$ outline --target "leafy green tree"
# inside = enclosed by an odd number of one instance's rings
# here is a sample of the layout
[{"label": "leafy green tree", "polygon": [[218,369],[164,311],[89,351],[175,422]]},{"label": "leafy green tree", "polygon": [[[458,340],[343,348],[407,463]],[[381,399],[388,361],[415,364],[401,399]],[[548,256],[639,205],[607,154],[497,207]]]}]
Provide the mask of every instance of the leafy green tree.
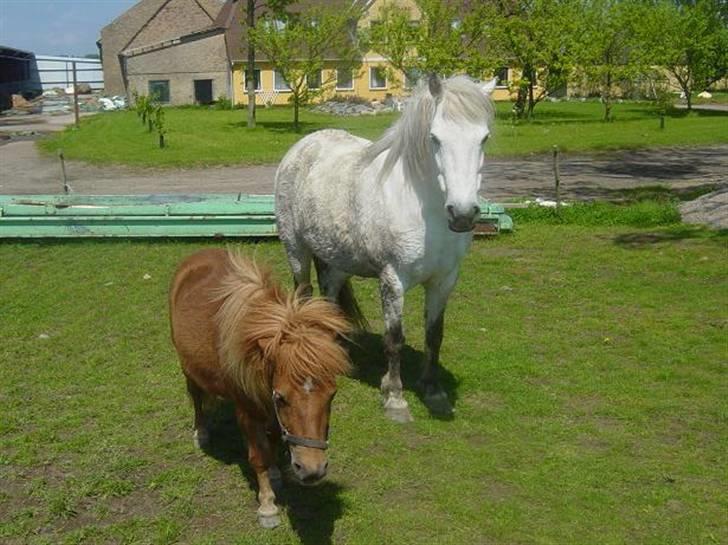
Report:
[{"label": "leafy green tree", "polygon": [[334,57],[343,66],[354,68],[361,64],[362,52],[360,48],[362,44],[356,37],[355,24],[361,14],[355,4],[344,10],[335,10],[325,5],[320,5],[296,12],[281,10],[271,11],[263,16],[251,33],[251,39],[255,46],[267,56],[290,89],[290,101],[294,107],[294,129],[299,131],[299,113],[300,107],[325,90],[334,82],[334,76],[323,79],[324,59]]},{"label": "leafy green tree", "polygon": [[641,11],[637,10],[638,3],[627,0],[582,0],[574,59],[577,72],[584,80],[597,87],[604,109],[604,121],[611,121],[613,104],[620,91],[621,86],[632,81],[645,71],[644,57],[639,54],[639,42],[636,27],[640,22],[639,18]]},{"label": "leafy green tree", "polygon": [[245,70],[246,92],[248,100],[247,107],[247,128],[255,128],[256,122],[255,112],[256,108],[256,98],[255,71],[256,53],[255,44],[251,37],[254,33],[257,19],[262,11],[275,12],[284,10],[293,0],[246,0],[245,6],[240,5],[243,11],[246,42],[247,58],[247,62]]},{"label": "leafy green tree", "polygon": [[499,60],[499,64],[513,68],[520,72],[520,78],[516,81],[517,93],[515,108],[517,116],[531,118],[536,105],[547,97],[549,92],[563,87],[573,68],[578,4],[572,0],[497,0],[493,3],[494,9],[483,22],[486,27],[487,43]]},{"label": "leafy green tree", "polygon": [[393,68],[409,75],[424,73],[438,73],[446,76],[459,72],[466,72],[477,77],[493,66],[485,55],[482,41],[485,29],[482,23],[488,3],[457,0],[446,2],[438,0],[416,0],[415,9],[409,9],[394,1],[384,3],[380,9],[378,17],[369,30],[368,39],[373,50],[385,57]]},{"label": "leafy green tree", "polygon": [[659,0],[645,9],[640,20],[644,22],[638,29],[646,57],[664,68],[679,86],[686,98],[688,110],[692,109],[692,97],[695,92],[700,92],[728,75],[728,3],[721,0],[696,0],[692,1]]}]

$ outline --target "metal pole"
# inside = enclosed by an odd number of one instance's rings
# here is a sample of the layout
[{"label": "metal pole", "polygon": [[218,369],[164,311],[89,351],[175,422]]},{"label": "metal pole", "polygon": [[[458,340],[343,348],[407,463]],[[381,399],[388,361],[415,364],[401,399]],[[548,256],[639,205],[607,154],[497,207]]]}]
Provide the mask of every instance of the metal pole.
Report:
[{"label": "metal pole", "polygon": [[554,145],[553,148],[553,168],[555,184],[555,191],[556,209],[559,210],[561,204],[560,191],[559,161],[559,150],[558,146]]},{"label": "metal pole", "polygon": [[73,85],[74,107],[75,127],[78,129],[80,125],[79,120],[79,112],[78,95],[77,80],[76,61],[72,61],[73,81]]},{"label": "metal pole", "polygon": [[58,149],[58,156],[60,160],[61,168],[62,181],[63,185],[64,193],[67,194],[70,192],[70,187],[67,182],[67,179],[65,167],[65,163],[63,151],[62,149]]}]

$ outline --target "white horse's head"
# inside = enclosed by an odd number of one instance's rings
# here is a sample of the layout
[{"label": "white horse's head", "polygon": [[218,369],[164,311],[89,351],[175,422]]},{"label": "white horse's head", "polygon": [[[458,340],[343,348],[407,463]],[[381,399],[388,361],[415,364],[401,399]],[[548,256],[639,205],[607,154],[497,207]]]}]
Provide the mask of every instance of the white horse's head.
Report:
[{"label": "white horse's head", "polygon": [[483,147],[490,133],[491,106],[489,97],[496,84],[495,79],[484,84],[478,84],[464,77],[457,77],[442,81],[434,74],[428,80],[428,91],[435,102],[435,111],[430,126],[429,138],[436,176],[443,194],[445,203],[444,208],[450,230],[457,232],[471,231],[479,217],[478,191],[480,187],[484,157]]}]

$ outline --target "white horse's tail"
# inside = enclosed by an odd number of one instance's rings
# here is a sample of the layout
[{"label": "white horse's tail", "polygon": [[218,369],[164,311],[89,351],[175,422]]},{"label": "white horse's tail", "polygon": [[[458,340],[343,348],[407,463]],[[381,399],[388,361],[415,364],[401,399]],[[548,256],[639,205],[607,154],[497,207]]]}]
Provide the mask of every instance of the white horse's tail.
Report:
[{"label": "white horse's tail", "polygon": [[[369,324],[360,307],[354,293],[350,280],[347,279],[336,298],[336,302],[356,329],[365,331],[369,330]],[[326,264],[314,255],[313,259],[320,285],[325,275]]]}]

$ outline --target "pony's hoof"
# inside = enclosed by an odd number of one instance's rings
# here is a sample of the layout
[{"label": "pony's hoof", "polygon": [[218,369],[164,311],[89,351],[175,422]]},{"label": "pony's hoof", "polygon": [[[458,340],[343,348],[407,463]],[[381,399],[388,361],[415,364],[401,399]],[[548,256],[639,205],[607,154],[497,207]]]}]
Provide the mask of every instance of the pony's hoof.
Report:
[{"label": "pony's hoof", "polygon": [[195,429],[193,436],[193,442],[196,448],[203,449],[209,446],[210,439],[208,431],[204,429]]},{"label": "pony's hoof", "polygon": [[258,521],[260,526],[265,529],[271,529],[275,528],[281,524],[281,520],[279,514],[269,515],[264,515],[258,514]]},{"label": "pony's hoof", "polygon": [[453,408],[445,392],[440,390],[424,394],[423,402],[431,414],[439,416],[451,417],[453,414]]}]

